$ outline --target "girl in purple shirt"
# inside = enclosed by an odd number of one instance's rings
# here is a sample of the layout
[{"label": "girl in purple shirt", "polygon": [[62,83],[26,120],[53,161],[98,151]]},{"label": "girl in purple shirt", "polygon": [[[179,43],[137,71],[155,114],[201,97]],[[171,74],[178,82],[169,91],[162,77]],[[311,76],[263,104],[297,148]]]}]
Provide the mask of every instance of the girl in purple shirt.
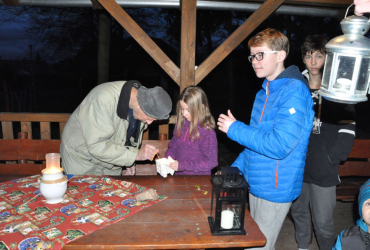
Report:
[{"label": "girl in purple shirt", "polygon": [[215,122],[210,112],[207,98],[203,90],[199,87],[193,86],[188,86],[181,94],[177,106],[177,120],[172,139],[171,140],[168,145],[168,149],[165,154],[165,157],[171,156],[176,161],[170,164],[170,168],[176,171],[175,175],[210,175],[212,169],[218,165],[217,152],[218,152],[216,135],[214,130],[215,126]]}]

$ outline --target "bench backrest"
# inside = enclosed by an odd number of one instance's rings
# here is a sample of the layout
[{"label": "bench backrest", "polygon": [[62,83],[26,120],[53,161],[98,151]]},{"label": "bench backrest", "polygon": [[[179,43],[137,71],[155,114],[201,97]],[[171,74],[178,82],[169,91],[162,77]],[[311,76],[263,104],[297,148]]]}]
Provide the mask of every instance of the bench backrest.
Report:
[{"label": "bench backrest", "polygon": [[45,168],[45,154],[52,152],[59,152],[60,140],[40,140],[18,139],[0,139],[0,160],[5,162],[0,165],[0,172],[3,174],[40,174],[41,170]]},{"label": "bench backrest", "polygon": [[[0,143],[0,173],[15,174],[39,174],[45,166],[45,153],[59,153],[60,139],[65,125],[70,115],[71,114],[41,113],[0,113],[1,130]],[[137,175],[156,175],[155,162],[149,161],[143,164],[138,164]],[[160,150],[160,156],[163,157],[164,153],[167,149],[168,145],[168,141],[148,140],[149,136],[148,129],[143,136],[143,144],[150,143],[156,145]],[[158,134],[165,134],[168,139],[169,123],[173,124],[175,120],[173,115],[168,121],[158,121]],[[28,139],[17,139],[15,135],[20,131],[28,134]]]},{"label": "bench backrest", "polygon": [[[28,139],[51,139],[51,123],[58,123],[59,131],[55,131],[57,136],[58,137],[54,139],[60,139],[60,136],[68,119],[71,114],[67,114],[59,113],[61,114],[43,113],[0,113],[0,118],[2,129],[2,139],[16,139],[14,135],[17,131],[15,131],[17,125],[20,125],[20,132],[28,132]],[[38,131],[37,137],[33,135],[33,130],[34,132],[36,126]]]},{"label": "bench backrest", "polygon": [[366,176],[370,177],[370,140],[364,140],[356,139],[353,146],[350,154],[346,162],[343,164],[339,166],[339,176],[343,177],[348,176]]}]

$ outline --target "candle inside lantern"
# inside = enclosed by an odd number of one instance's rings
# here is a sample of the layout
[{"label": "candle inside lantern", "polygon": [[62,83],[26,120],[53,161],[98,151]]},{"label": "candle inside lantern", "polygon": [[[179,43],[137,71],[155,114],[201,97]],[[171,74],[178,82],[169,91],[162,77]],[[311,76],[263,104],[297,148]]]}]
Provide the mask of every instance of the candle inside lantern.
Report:
[{"label": "candle inside lantern", "polygon": [[53,174],[60,173],[64,170],[61,168],[60,167],[60,154],[58,153],[49,153],[45,155],[46,161],[46,168],[43,170],[42,171],[43,174]]},{"label": "candle inside lantern", "polygon": [[223,210],[221,213],[221,227],[225,229],[229,229],[233,228],[234,220],[234,213],[228,208],[227,210]]},{"label": "candle inside lantern", "polygon": [[334,88],[338,88],[343,90],[347,90],[346,91],[350,89],[352,82],[351,80],[344,78],[338,78],[336,81],[335,85],[334,83]]}]

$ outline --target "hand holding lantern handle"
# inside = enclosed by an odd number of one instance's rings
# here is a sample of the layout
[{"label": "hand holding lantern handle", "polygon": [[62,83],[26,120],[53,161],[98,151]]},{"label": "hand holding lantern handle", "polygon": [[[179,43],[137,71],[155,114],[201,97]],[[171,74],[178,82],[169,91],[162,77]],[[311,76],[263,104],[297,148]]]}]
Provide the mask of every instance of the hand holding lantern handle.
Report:
[{"label": "hand holding lantern handle", "polygon": [[370,12],[370,0],[354,0],[355,8],[355,15],[360,16],[367,12]]}]

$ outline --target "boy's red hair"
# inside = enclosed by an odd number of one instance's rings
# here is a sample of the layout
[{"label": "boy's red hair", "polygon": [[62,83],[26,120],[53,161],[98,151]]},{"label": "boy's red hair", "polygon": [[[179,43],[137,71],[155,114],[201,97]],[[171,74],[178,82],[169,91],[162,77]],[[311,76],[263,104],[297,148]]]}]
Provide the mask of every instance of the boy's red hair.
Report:
[{"label": "boy's red hair", "polygon": [[277,30],[269,28],[258,33],[249,40],[248,44],[249,48],[254,47],[261,47],[266,46],[270,48],[271,50],[276,51],[284,50],[286,53],[286,57],[288,56],[289,50],[289,41],[287,37],[281,32]]}]

